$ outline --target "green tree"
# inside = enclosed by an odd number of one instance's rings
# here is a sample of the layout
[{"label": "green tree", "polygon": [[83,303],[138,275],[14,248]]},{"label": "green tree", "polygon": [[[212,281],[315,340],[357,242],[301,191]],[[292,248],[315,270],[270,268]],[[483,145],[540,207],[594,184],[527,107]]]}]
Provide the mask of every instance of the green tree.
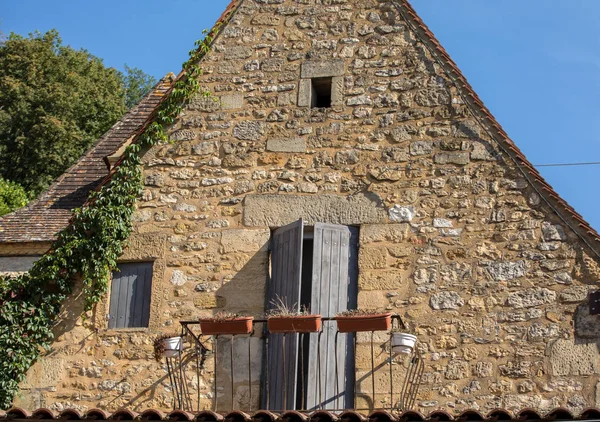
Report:
[{"label": "green tree", "polygon": [[7,181],[1,178],[0,179],[0,216],[1,216],[26,205],[28,201],[28,196],[24,189],[19,185],[15,183]]},{"label": "green tree", "polygon": [[145,74],[143,71],[137,68],[132,68],[125,64],[125,74],[122,75],[123,84],[125,92],[125,104],[128,109],[138,104],[144,95],[149,92],[151,88],[155,85],[157,81],[153,76]]},{"label": "green tree", "polygon": [[33,195],[37,195],[79,158],[86,149],[118,120],[127,109],[126,98],[128,103],[134,102],[152,80],[137,69],[127,69],[127,76],[112,68],[106,68],[100,59],[83,50],[75,50],[68,46],[64,46],[56,29],[43,34],[36,32],[25,37],[12,33],[0,45],[0,177],[18,183]]}]

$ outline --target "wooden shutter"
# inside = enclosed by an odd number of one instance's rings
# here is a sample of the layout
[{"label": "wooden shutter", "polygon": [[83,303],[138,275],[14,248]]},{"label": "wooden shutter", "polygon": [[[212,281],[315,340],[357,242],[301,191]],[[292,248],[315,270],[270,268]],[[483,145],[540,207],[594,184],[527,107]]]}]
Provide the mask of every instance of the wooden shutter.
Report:
[{"label": "wooden shutter", "polygon": [[114,271],[112,277],[109,313],[109,319],[108,328],[112,329],[117,328],[148,327],[149,318],[152,272],[152,263],[125,263],[118,265],[118,270]]},{"label": "wooden shutter", "polygon": [[[275,230],[272,237],[271,254],[271,277],[268,290],[267,302],[267,309],[273,309],[272,301],[281,298],[288,307],[299,309],[300,305],[303,229],[302,219],[289,225]],[[284,334],[268,334],[267,363],[268,367],[266,373],[267,390],[265,396],[266,400],[265,407],[271,410],[281,410],[294,409],[296,404],[298,356],[298,334],[285,334],[285,350],[283,350]],[[284,391],[286,397],[284,401]]]},{"label": "wooden shutter", "polygon": [[[314,243],[311,306],[311,313],[320,314],[324,317],[333,317],[340,312],[356,306],[357,286],[357,229],[344,226],[316,223],[314,230]],[[336,340],[337,327],[334,321],[324,323],[320,341],[317,334],[311,334],[309,354],[307,385],[307,409],[323,408],[328,409],[345,409],[353,407],[354,370],[353,339],[352,335],[339,333]]]}]

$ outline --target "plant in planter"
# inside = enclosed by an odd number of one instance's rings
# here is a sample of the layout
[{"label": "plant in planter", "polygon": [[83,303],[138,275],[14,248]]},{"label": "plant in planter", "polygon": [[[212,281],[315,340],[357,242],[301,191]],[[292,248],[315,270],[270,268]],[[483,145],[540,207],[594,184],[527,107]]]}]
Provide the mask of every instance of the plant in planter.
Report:
[{"label": "plant in planter", "polygon": [[274,333],[295,333],[318,332],[321,328],[321,315],[312,315],[307,308],[303,306],[298,311],[296,305],[289,306],[279,296],[270,303],[275,307],[268,312],[267,325],[269,332]]},{"label": "plant in planter", "polygon": [[155,340],[153,344],[154,348],[154,357],[158,363],[163,357],[173,357],[181,353],[184,349],[184,338],[180,336],[176,333],[169,333],[158,336]]},{"label": "plant in planter", "polygon": [[383,313],[375,311],[371,311],[362,309],[357,309],[355,310],[350,310],[339,313],[335,319],[338,326],[338,331],[343,333],[348,332],[382,331],[389,331],[391,327],[391,313],[387,312]]},{"label": "plant in planter", "polygon": [[236,314],[228,312],[218,312],[214,317],[201,319],[199,321],[201,330],[203,335],[219,335],[226,334],[230,335],[241,334],[250,334],[252,331],[252,323],[254,318],[249,316],[240,316]]}]

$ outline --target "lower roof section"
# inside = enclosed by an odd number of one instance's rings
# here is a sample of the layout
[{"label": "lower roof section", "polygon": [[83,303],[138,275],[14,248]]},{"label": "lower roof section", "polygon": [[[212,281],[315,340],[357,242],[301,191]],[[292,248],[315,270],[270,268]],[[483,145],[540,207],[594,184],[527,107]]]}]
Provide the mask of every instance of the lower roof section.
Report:
[{"label": "lower roof section", "polygon": [[497,409],[486,414],[482,414],[476,410],[467,410],[459,413],[453,414],[440,410],[433,411],[426,415],[416,411],[398,411],[377,410],[370,412],[363,412],[355,410],[347,410],[339,412],[333,412],[322,410],[308,413],[295,411],[280,412],[258,411],[250,414],[239,411],[221,413],[210,411],[202,411],[195,413],[178,410],[167,412],[154,409],[149,409],[139,413],[125,408],[112,413],[97,409],[93,409],[83,413],[73,409],[65,410],[59,413],[43,408],[30,412],[20,408],[13,408],[6,411],[0,411],[0,420],[18,421],[23,420],[31,421],[58,420],[97,420],[115,421],[120,420],[171,421],[224,422],[273,422],[277,421],[294,422],[402,422],[487,421],[566,421],[571,420],[594,421],[600,421],[600,408],[589,408],[579,412],[574,412],[565,408],[557,408],[545,414],[533,409],[524,409],[516,413],[503,409]]}]

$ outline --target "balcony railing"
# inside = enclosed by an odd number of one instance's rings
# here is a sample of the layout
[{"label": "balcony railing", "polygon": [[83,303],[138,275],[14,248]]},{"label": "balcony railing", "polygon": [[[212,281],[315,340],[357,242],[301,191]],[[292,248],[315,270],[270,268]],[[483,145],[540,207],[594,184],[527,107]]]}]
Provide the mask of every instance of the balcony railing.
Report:
[{"label": "balcony railing", "polygon": [[[183,335],[192,346],[183,352],[167,358],[167,367],[174,397],[174,407],[183,410],[192,411],[207,410],[208,406],[214,411],[253,411],[264,409],[279,412],[290,410],[308,411],[317,410],[340,411],[348,409],[370,411],[377,409],[396,411],[411,409],[416,399],[424,367],[423,361],[416,346],[410,354],[394,353],[392,346],[393,332],[377,332],[339,333],[335,318],[322,318],[323,324],[319,333],[268,334],[266,320],[254,320],[251,334],[203,336],[198,321],[180,321]],[[200,389],[203,378],[201,373],[210,372],[206,367],[208,361],[213,363],[211,404],[202,403]],[[297,349],[297,362],[290,362],[285,343]],[[398,315],[393,315],[393,331],[404,328],[404,323]],[[333,356],[323,356],[325,350],[332,350],[331,346],[323,344],[324,340],[333,338]],[[196,394],[190,391],[188,382],[195,377]],[[349,363],[341,368],[339,356],[348,357]],[[308,344],[312,344],[316,355],[307,356]],[[279,348],[269,350],[269,341],[278,342]],[[280,350],[281,356],[275,356],[273,350]]]}]

